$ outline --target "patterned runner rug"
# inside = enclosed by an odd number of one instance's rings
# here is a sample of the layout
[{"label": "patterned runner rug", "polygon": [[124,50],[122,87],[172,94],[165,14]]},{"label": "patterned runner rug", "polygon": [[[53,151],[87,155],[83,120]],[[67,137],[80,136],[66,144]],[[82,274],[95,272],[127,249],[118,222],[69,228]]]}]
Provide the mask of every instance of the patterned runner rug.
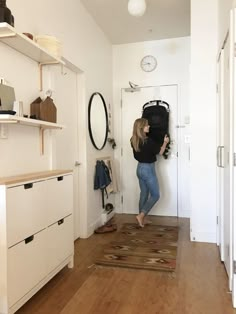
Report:
[{"label": "patterned runner rug", "polygon": [[178,231],[178,227],[155,225],[147,225],[143,228],[140,228],[137,224],[131,223],[125,223],[117,233],[117,239],[104,246],[103,252],[97,259],[95,263],[100,265],[124,267],[130,268],[151,270],[174,271],[176,266]]}]

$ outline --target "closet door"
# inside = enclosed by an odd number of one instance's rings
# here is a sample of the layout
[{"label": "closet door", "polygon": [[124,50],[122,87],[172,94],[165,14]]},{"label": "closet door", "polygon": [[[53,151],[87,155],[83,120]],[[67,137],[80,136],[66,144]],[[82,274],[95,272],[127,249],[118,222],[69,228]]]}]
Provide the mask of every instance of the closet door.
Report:
[{"label": "closet door", "polygon": [[235,124],[236,120],[236,71],[235,48],[236,42],[236,9],[231,10],[230,33],[231,33],[230,40],[231,45],[230,58],[231,64],[230,62],[231,78],[231,126],[232,124],[231,133],[231,153],[230,151],[231,159],[231,171],[232,175],[231,186],[231,204],[232,212],[231,216],[232,234],[232,255],[231,259],[232,263],[232,297],[233,305],[236,309],[236,275],[235,271],[236,261],[236,203],[235,199],[236,191],[236,135],[236,128]]},{"label": "closet door", "polygon": [[230,281],[232,276],[231,263],[231,257],[232,255],[230,242],[232,227],[231,229],[230,206],[230,165],[229,161],[230,143],[230,82],[229,59],[230,48],[229,43],[229,37],[228,37],[225,44],[224,48],[223,61],[223,123],[221,132],[222,132],[223,143],[222,152],[223,179],[223,210],[224,236],[224,261],[227,273]]},{"label": "closet door", "polygon": [[218,121],[218,128],[217,167],[217,181],[218,197],[217,201],[219,218],[219,243],[221,258],[224,262],[226,271],[229,279],[229,289],[232,290],[232,213],[231,202],[232,194],[231,196],[232,182],[232,167],[230,159],[231,143],[230,141],[231,137],[231,101],[230,94],[231,90],[230,85],[230,36],[227,35],[221,53],[219,64],[219,74]]},{"label": "closet door", "polygon": [[224,162],[223,158],[224,140],[224,84],[223,80],[224,76],[224,49],[222,49],[218,60],[217,67],[217,83],[218,89],[217,87],[218,92],[217,101],[217,228],[217,243],[219,246],[221,261],[224,261],[224,250],[225,252],[224,245],[224,166],[223,162]]}]

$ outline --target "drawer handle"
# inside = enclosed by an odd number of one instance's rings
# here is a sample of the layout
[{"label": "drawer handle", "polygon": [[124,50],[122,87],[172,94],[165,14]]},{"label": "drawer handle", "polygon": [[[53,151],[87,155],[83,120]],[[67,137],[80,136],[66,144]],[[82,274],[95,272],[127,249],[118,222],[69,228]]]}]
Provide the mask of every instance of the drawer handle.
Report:
[{"label": "drawer handle", "polygon": [[33,188],[33,183],[26,183],[28,184],[24,184],[24,189],[28,189]]},{"label": "drawer handle", "polygon": [[64,219],[62,219],[58,221],[58,225],[60,225],[64,223]]},{"label": "drawer handle", "polygon": [[25,244],[27,244],[33,241],[34,239],[34,235],[30,236],[29,237],[25,239]]},{"label": "drawer handle", "polygon": [[58,177],[57,176],[57,181],[63,181],[64,177],[62,176]]}]

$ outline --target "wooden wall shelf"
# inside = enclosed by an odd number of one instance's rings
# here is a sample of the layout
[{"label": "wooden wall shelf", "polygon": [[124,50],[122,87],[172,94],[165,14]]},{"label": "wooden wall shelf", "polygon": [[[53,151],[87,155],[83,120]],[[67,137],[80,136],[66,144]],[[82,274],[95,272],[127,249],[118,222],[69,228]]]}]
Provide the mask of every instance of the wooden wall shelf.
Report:
[{"label": "wooden wall shelf", "polygon": [[28,126],[32,126],[41,128],[42,129],[61,129],[65,128],[65,126],[58,124],[50,122],[39,120],[26,118],[13,115],[1,114],[0,115],[0,124],[12,124],[16,123]]},{"label": "wooden wall shelf", "polygon": [[0,42],[5,44],[24,55],[35,61],[39,64],[40,85],[39,90],[42,91],[42,67],[46,65],[55,64],[59,64],[63,67],[64,66],[76,73],[82,73],[82,71],[75,65],[65,58],[63,56],[61,59],[54,56],[51,53],[23,34],[16,31],[16,29],[7,23],[3,22],[4,23],[0,23]]},{"label": "wooden wall shelf", "polygon": [[39,129],[40,143],[40,151],[42,156],[44,153],[44,131],[47,129],[61,129],[65,128],[65,126],[54,123],[49,122],[40,120],[26,118],[22,117],[14,116],[15,115],[0,114],[0,126],[6,124],[19,124],[27,126],[36,127],[40,128]]},{"label": "wooden wall shelf", "polygon": [[59,63],[63,65],[65,64],[65,62],[58,58],[54,56],[49,52],[43,48],[23,34],[16,31],[16,29],[8,24],[9,23],[0,23],[0,41],[4,43],[19,52],[35,61],[41,64],[44,64]]}]

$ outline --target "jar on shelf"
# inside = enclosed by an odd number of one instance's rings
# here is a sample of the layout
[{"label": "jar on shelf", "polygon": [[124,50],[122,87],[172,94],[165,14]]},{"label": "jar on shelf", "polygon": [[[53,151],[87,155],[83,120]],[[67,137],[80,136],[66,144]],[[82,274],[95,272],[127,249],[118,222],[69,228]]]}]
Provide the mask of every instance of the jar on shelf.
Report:
[{"label": "jar on shelf", "polygon": [[8,8],[7,8],[6,4],[6,0],[0,0],[0,22],[5,22],[9,24],[10,25],[14,26],[14,18],[12,17],[11,10]]}]

